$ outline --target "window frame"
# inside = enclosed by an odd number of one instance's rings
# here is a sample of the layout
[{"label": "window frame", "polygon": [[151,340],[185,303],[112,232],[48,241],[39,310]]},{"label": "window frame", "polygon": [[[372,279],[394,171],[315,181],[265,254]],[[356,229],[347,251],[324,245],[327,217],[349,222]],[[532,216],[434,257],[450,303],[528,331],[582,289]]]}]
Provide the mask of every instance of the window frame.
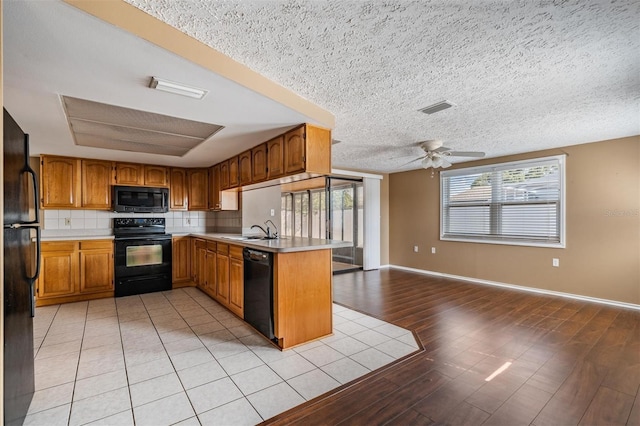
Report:
[{"label": "window frame", "polygon": [[[440,181],[440,191],[439,195],[440,209],[440,241],[446,241],[491,244],[554,248],[566,248],[566,154],[552,156],[540,157],[523,160],[495,163],[479,166],[442,171],[439,173]],[[464,237],[458,235],[454,236],[446,236],[444,230],[445,226],[444,215],[445,211],[444,194],[448,191],[445,187],[445,178],[466,175],[488,173],[504,170],[541,166],[544,162],[557,161],[559,171],[558,180],[560,193],[558,198],[559,208],[558,226],[560,242],[548,242],[531,240],[502,238],[498,237],[476,237],[472,236]],[[491,213],[489,217],[489,221],[501,220],[502,216]],[[494,205],[501,204],[505,205],[509,203],[497,203],[489,202],[490,209],[494,210]]]}]

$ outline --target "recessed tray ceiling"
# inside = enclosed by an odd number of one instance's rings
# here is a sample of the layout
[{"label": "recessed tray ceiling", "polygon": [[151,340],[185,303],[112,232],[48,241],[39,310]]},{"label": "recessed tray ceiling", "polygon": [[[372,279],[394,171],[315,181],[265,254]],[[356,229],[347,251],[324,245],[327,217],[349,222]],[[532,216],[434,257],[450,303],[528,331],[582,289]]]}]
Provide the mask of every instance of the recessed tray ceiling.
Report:
[{"label": "recessed tray ceiling", "polygon": [[61,96],[69,125],[76,145],[115,150],[175,156],[182,156],[201,143],[210,138],[224,127],[219,125],[189,120],[143,111],[65,96]]}]

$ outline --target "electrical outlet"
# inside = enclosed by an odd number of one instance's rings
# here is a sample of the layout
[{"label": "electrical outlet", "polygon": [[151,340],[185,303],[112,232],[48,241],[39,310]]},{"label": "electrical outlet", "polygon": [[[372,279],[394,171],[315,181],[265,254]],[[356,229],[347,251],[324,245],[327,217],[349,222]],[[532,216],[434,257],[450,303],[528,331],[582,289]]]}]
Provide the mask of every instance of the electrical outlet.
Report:
[{"label": "electrical outlet", "polygon": [[275,209],[271,209],[270,212],[270,216],[273,217],[275,216]]},{"label": "electrical outlet", "polygon": [[552,261],[552,266],[555,267],[559,267],[559,259],[557,258],[553,258]]},{"label": "electrical outlet", "polygon": [[415,253],[418,253],[419,249],[417,245],[413,247],[413,249]]},{"label": "electrical outlet", "polygon": [[71,218],[64,218],[64,222],[65,226],[71,226]]},{"label": "electrical outlet", "polygon": [[434,254],[436,253],[436,248],[434,247],[431,248],[431,253]]}]

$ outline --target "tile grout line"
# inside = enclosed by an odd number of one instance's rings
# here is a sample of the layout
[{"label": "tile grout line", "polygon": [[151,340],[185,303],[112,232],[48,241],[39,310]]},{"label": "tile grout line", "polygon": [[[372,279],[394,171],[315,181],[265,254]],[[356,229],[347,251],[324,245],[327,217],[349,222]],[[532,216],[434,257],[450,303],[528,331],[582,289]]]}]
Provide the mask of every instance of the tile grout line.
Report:
[{"label": "tile grout line", "polygon": [[121,346],[124,365],[125,374],[127,385],[127,391],[129,395],[129,400],[131,408],[130,408],[132,420],[135,426],[135,413],[133,407],[133,403],[131,395],[131,385],[129,379],[129,372],[127,368],[126,360],[126,356],[124,346],[124,342],[122,334],[122,329],[120,319],[120,315],[117,300],[118,299],[114,298],[114,302],[116,311],[116,317],[118,321],[118,328],[120,339],[120,344]]},{"label": "tile grout line", "polygon": [[73,411],[74,402],[74,398],[78,376],[80,364],[82,353],[82,346],[84,339],[86,328],[87,317],[89,302],[86,302],[85,315],[84,314],[83,328],[80,346],[78,354],[78,358],[76,367],[76,371],[74,376],[73,387],[70,404],[67,424],[70,426],[71,424],[71,419]]},{"label": "tile grout line", "polygon": [[[151,315],[149,315],[152,324],[170,362],[172,366],[174,374],[175,374],[190,405],[193,411],[195,419],[201,424],[198,414],[187,392],[175,366],[174,362],[165,347],[165,343],[159,333],[155,323],[151,317]],[[180,313],[176,308],[169,298],[167,298],[163,291],[161,293],[164,298],[180,316],[180,317],[184,319]],[[148,314],[148,310],[143,299],[143,303]],[[179,421],[187,420],[183,419]]]}]

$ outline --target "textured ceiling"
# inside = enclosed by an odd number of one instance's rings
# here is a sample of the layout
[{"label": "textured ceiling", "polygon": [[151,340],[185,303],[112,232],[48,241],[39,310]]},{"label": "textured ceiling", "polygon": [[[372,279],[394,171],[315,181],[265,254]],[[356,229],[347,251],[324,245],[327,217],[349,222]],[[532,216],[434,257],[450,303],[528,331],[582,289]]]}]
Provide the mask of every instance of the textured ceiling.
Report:
[{"label": "textured ceiling", "polygon": [[[335,114],[334,138],[343,141],[333,147],[333,166],[387,172],[416,168],[419,163],[405,164],[422,152],[415,142],[427,139],[440,139],[457,151],[485,150],[489,157],[640,134],[640,4],[637,0],[605,1],[572,0],[564,1],[282,1],[126,0],[133,5],[201,41]],[[430,117],[416,110],[445,99],[458,105]]]}]

